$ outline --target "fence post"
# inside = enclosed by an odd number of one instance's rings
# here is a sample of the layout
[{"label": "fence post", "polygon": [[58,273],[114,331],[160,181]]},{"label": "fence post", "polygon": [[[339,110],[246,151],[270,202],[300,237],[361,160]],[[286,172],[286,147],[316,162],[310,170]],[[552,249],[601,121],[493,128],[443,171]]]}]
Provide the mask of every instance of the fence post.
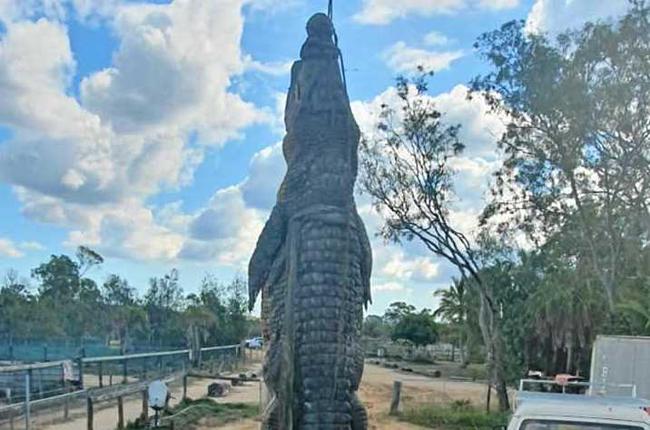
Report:
[{"label": "fence post", "polygon": [[123,363],[123,379],[122,383],[125,384],[127,384],[128,380],[128,363],[127,365],[128,360],[124,358]]},{"label": "fence post", "polygon": [[64,420],[68,420],[69,418],[69,399],[66,397],[64,401],[64,405],[63,416]]},{"label": "fence post", "polygon": [[[68,391],[66,383],[66,379],[65,364],[61,364],[61,381],[63,393],[67,395]],[[67,420],[69,416],[69,401],[67,397],[66,397],[64,401],[64,407],[63,416],[64,420]]]},{"label": "fence post", "polygon": [[39,399],[45,398],[44,397],[43,380],[43,373],[42,369],[38,369],[38,383],[39,395]]},{"label": "fence post", "polygon": [[48,361],[48,347],[49,346],[45,345],[43,347],[43,357],[44,357],[43,361],[46,362]]},{"label": "fence post", "polygon": [[25,412],[26,430],[31,430],[31,416],[30,405],[31,383],[31,369],[26,373],[25,380]]},{"label": "fence post", "polygon": [[246,366],[246,342],[242,341],[237,348],[237,354],[239,357],[239,362],[240,360],[242,366]]},{"label": "fence post", "polygon": [[187,387],[188,377],[186,372],[183,376],[183,392],[182,399],[183,401],[187,399]]},{"label": "fence post", "polygon": [[93,430],[94,424],[94,419],[93,414],[94,414],[92,397],[88,394],[87,401],[87,430]]},{"label": "fence post", "polygon": [[84,388],[84,367],[83,356],[82,356],[77,359],[79,375],[79,380],[78,378],[79,383],[79,387],[82,391]]},{"label": "fence post", "polygon": [[118,426],[117,426],[119,430],[123,430],[124,428],[124,414],[123,401],[123,397],[121,396],[117,398],[118,416]]},{"label": "fence post", "polygon": [[487,387],[486,406],[486,410],[488,414],[490,413],[491,405],[491,399],[492,385],[490,381],[488,381]]},{"label": "fence post", "polygon": [[103,388],[103,363],[101,362],[99,362],[98,367],[98,371],[99,387],[102,388]]},{"label": "fence post", "polygon": [[[8,404],[11,405],[12,403],[12,395],[11,388],[6,388],[5,391],[6,396]],[[9,415],[9,420],[10,430],[14,430],[14,412],[10,410]]]},{"label": "fence post", "polygon": [[398,413],[401,393],[401,389],[402,383],[401,381],[394,381],[390,409],[389,415],[395,415]]},{"label": "fence post", "polygon": [[146,389],[142,391],[142,413],[141,415],[142,421],[146,422],[148,419],[148,393]]}]

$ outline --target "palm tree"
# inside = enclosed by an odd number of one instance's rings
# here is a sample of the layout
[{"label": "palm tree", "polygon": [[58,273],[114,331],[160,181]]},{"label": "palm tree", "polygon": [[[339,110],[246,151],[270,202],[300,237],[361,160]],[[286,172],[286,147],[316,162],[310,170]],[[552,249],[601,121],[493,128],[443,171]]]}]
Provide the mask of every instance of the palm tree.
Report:
[{"label": "palm tree", "polygon": [[[468,319],[472,306],[469,293],[466,285],[466,281],[454,279],[452,284],[448,289],[438,290],[434,293],[434,297],[441,299],[438,308],[434,311],[433,316],[441,319],[447,322],[452,326],[456,328],[461,352],[461,362],[463,367],[467,366],[468,362],[468,354],[471,338],[471,330]],[[452,360],[454,355],[452,351]]]}]

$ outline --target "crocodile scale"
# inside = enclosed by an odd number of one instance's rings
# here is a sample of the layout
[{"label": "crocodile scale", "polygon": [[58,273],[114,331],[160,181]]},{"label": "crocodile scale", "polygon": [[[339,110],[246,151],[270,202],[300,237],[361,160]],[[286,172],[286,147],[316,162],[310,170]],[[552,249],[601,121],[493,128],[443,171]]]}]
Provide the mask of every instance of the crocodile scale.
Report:
[{"label": "crocodile scale", "polygon": [[263,376],[269,395],[262,426],[266,430],[359,430],[368,428],[366,411],[356,395],[363,370],[363,354],[360,338],[364,307],[370,302],[371,249],[365,229],[356,209],[353,190],[357,172],[357,155],[360,133],[351,111],[339,64],[339,51],[335,43],[332,23],[325,14],[315,14],[307,24],[308,37],[301,50],[301,60],[294,62],[285,113],[286,135],[282,144],[288,170],[278,193],[277,202],[260,236],[249,266],[250,308],[261,293],[263,334],[266,348]]}]

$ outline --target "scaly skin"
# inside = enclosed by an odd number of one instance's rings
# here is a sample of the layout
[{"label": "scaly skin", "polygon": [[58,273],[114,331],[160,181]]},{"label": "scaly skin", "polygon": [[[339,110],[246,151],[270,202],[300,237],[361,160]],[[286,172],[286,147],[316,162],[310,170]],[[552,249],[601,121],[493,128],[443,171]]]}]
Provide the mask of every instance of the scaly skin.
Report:
[{"label": "scaly skin", "polygon": [[295,429],[308,430],[359,430],[367,428],[366,412],[356,396],[363,369],[363,353],[360,342],[363,309],[370,300],[369,282],[372,257],[367,235],[354,203],[353,190],[356,177],[359,130],[351,111],[338,64],[339,52],[332,40],[332,26],[327,16],[318,13],[307,22],[308,37],[301,51],[301,60],[294,63],[285,116],[287,131],[283,148],[288,170],[278,194],[277,203],[260,237],[249,267],[250,308],[261,291],[263,332],[268,347],[264,365],[264,379],[271,397],[262,425],[262,429],[283,430]]}]

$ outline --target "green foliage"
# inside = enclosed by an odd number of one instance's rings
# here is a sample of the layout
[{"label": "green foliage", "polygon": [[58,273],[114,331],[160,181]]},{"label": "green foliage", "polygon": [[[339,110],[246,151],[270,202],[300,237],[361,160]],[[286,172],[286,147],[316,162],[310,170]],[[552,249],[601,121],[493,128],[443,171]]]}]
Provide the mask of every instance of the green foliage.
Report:
[{"label": "green foliage", "polygon": [[541,243],[562,232],[570,234],[572,251],[590,270],[606,296],[612,312],[622,284],[637,264],[638,249],[643,246],[641,238],[648,237],[648,209],[650,202],[650,173],[648,169],[650,149],[650,105],[647,95],[650,91],[650,8],[645,1],[633,1],[629,13],[614,23],[588,23],[581,30],[564,34],[554,41],[525,33],[523,22],[511,22],[479,39],[475,46],[492,67],[491,72],[474,80],[473,89],[482,95],[492,108],[508,121],[507,130],[499,144],[506,158],[497,174],[491,202],[484,212],[485,222],[499,216],[501,233],[522,231]]},{"label": "green foliage", "polygon": [[[505,159],[496,175],[490,201],[482,215],[483,226],[498,237],[481,241],[481,278],[493,288],[505,345],[509,380],[518,379],[529,369],[541,369],[549,373],[587,371],[591,346],[597,333],[648,335],[650,329],[648,312],[650,292],[649,205],[650,104],[646,95],[650,92],[650,7],[646,1],[631,1],[629,13],[613,23],[587,23],[582,29],[561,35],[555,40],[524,32],[524,22],[512,22],[480,37],[475,47],[491,66],[490,72],[473,80],[474,96],[483,97],[494,111],[507,121],[507,130],[498,143]],[[533,247],[526,252],[516,252],[504,246],[502,241],[524,233]]]},{"label": "green foliage", "polygon": [[174,270],[160,278],[152,278],[143,298],[139,298],[135,289],[127,280],[111,274],[101,286],[84,274],[104,262],[103,257],[91,249],[82,247],[77,251],[75,260],[65,255],[55,256],[32,270],[32,279],[39,285],[35,294],[30,293],[29,280],[20,280],[15,272],[9,271],[0,287],[0,338],[10,344],[20,341],[36,340],[53,342],[70,340],[82,343],[86,340],[105,342],[118,341],[122,352],[130,352],[135,344],[152,347],[185,347],[193,340],[198,340],[202,345],[229,344],[238,343],[249,335],[258,321],[249,318],[246,306],[246,284],[240,278],[223,285],[207,274],[199,294],[184,295],[178,271]]},{"label": "green foliage", "polygon": [[472,407],[469,401],[457,401],[448,406],[432,405],[424,405],[414,408],[407,409],[400,415],[400,419],[407,422],[429,428],[461,429],[466,430],[490,430],[507,425],[508,417],[506,414],[488,414]]},{"label": "green foliage", "polygon": [[373,338],[386,338],[390,336],[390,327],[384,320],[381,316],[375,315],[368,315],[365,319],[363,324],[362,331],[362,335],[366,337]]},{"label": "green foliage", "polygon": [[413,314],[416,310],[415,306],[408,304],[404,302],[393,302],[385,312],[383,318],[386,323],[393,326],[397,324],[401,321],[408,315]]},{"label": "green foliage", "polygon": [[[259,406],[254,404],[242,403],[217,403],[210,399],[202,399],[196,400],[186,399],[164,414],[162,418],[163,426],[173,419],[175,428],[184,429],[189,429],[200,420],[206,420],[211,425],[216,426],[244,419],[249,419],[258,416],[259,412]],[[125,429],[135,430],[149,428],[138,419],[134,422],[129,422]]]},{"label": "green foliage", "polygon": [[480,340],[481,333],[478,323],[480,308],[480,304],[478,299],[478,295],[469,289],[470,281],[462,279],[460,280],[454,279],[451,286],[448,289],[438,290],[433,294],[440,300],[438,307],[433,313],[434,317],[442,319],[442,321],[447,323],[446,328],[446,341],[455,345],[460,346],[461,361],[464,367],[469,363],[470,358],[470,354]]},{"label": "green foliage", "polygon": [[[418,346],[422,346],[435,343],[438,338],[438,328],[433,315],[430,310],[424,308],[421,312],[417,312],[414,306],[401,302],[393,302],[386,311],[383,318],[384,323],[390,331],[390,337],[394,340],[402,340],[410,342]],[[375,320],[380,317],[374,317]]]}]

